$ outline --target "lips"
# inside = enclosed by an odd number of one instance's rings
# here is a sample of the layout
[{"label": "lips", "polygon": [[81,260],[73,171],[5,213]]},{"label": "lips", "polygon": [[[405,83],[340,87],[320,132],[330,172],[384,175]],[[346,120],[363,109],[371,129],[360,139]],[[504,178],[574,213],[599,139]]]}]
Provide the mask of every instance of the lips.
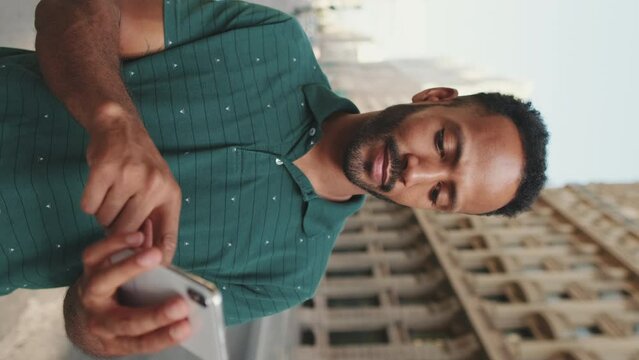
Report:
[{"label": "lips", "polygon": [[371,177],[373,181],[381,187],[388,181],[390,173],[390,157],[389,150],[387,146],[383,146],[378,150],[372,163],[371,173]]},{"label": "lips", "polygon": [[383,154],[382,175],[381,182],[380,186],[382,186],[386,183],[388,176],[389,168],[388,170],[389,160],[389,156],[387,147],[385,146],[383,149]]},{"label": "lips", "polygon": [[384,163],[385,153],[384,148],[380,148],[375,154],[372,164],[371,171],[370,175],[374,183],[378,184],[380,187],[383,183],[384,177]]}]

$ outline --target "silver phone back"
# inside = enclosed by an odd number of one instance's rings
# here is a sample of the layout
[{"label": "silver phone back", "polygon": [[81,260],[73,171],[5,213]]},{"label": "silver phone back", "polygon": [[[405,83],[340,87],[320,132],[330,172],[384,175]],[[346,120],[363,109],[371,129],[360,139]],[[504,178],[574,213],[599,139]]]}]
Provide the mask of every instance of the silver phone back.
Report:
[{"label": "silver phone back", "polygon": [[[192,327],[192,335],[179,345],[204,360],[228,360],[226,344],[224,319],[222,309],[222,297],[218,289],[211,283],[184,272],[174,267],[158,267],[135,278],[121,287],[121,299],[124,304],[131,306],[149,306],[162,304],[169,298],[179,295],[186,299],[189,304],[190,310],[189,321]],[[201,305],[191,298],[189,290],[194,291],[202,295],[202,299],[206,306]]]}]

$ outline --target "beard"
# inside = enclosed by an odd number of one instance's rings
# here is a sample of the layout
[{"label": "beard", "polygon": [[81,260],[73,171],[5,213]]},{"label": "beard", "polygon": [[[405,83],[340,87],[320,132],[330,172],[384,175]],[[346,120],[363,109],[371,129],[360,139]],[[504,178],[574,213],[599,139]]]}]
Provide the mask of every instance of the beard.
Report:
[{"label": "beard", "polygon": [[[374,196],[385,201],[394,202],[383,194],[391,192],[405,167],[399,153],[397,143],[392,134],[395,129],[413,113],[430,105],[409,105],[403,104],[392,106],[384,110],[363,124],[357,131],[348,146],[344,155],[343,166],[344,173],[350,182]],[[374,163],[364,157],[364,150],[375,144],[383,143],[388,150],[390,167],[388,179],[384,185],[372,185],[365,180],[365,176],[371,172]]]}]

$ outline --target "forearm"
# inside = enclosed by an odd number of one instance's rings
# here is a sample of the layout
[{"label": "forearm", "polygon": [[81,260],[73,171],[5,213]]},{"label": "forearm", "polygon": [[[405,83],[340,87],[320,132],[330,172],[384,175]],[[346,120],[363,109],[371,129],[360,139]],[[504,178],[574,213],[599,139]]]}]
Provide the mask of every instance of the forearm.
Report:
[{"label": "forearm", "polygon": [[101,356],[99,349],[103,349],[103,346],[99,339],[94,337],[88,336],[89,332],[87,327],[86,318],[82,311],[78,291],[78,282],[76,281],[67,291],[63,305],[63,312],[65,323],[65,330],[70,341],[77,347],[85,352],[95,356]]},{"label": "forearm", "polygon": [[109,126],[111,121],[126,119],[125,121],[137,121],[137,112],[120,75],[119,36],[120,12],[118,6],[109,0],[86,0],[82,1],[64,0],[42,0],[36,10],[36,52],[45,81],[51,90],[64,104],[78,122],[90,133],[99,128]]}]

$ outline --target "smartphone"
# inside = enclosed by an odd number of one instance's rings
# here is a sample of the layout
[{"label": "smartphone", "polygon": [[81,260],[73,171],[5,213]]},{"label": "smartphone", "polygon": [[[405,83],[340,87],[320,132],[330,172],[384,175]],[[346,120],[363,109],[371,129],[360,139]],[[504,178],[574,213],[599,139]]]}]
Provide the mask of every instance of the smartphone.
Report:
[{"label": "smartphone", "polygon": [[[222,297],[220,292],[214,284],[197,276],[188,273],[174,266],[161,266],[140,275],[121,286],[118,292],[118,299],[122,305],[137,307],[144,307],[162,304],[170,298],[180,295],[187,300],[190,308],[189,322],[192,328],[191,336],[179,345],[203,360],[229,360],[226,346],[225,327],[222,306]],[[132,250],[124,250],[112,256],[112,262],[116,263],[134,254]]]}]

